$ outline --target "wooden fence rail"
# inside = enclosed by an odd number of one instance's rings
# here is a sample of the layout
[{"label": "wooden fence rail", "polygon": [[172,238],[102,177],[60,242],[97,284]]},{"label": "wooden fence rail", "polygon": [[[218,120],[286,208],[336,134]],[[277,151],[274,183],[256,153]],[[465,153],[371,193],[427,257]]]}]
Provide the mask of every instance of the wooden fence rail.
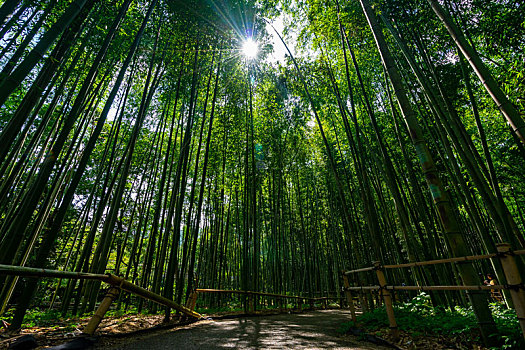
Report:
[{"label": "wooden fence rail", "polygon": [[[479,255],[459,257],[443,259],[431,260],[427,261],[415,262],[401,264],[389,265],[388,264],[382,265],[382,268],[387,269],[415,267],[448,263],[468,261],[473,261],[486,259],[497,258],[499,257],[499,253],[495,253],[493,254]],[[371,267],[368,267],[346,271],[345,270],[344,274],[349,275],[356,273],[376,270],[374,266]],[[513,255],[525,255],[525,250],[517,250],[512,252]]]},{"label": "wooden fence rail", "polygon": [[443,291],[448,290],[452,291],[471,290],[497,290],[510,289],[503,285],[476,285],[468,286],[464,285],[440,286],[400,286],[386,285],[383,287],[376,285],[368,286],[347,287],[346,289],[353,291],[370,290],[379,290],[383,289],[390,290],[405,290],[438,291]]},{"label": "wooden fence rail", "polygon": [[239,290],[230,290],[214,289],[196,288],[190,295],[186,307],[192,310],[195,308],[198,294],[203,293],[232,294],[248,295],[249,312],[253,313],[255,310],[255,305],[253,301],[253,296],[272,297],[277,298],[279,303],[279,307],[282,311],[282,299],[294,299],[298,301],[298,307],[301,311],[303,301],[308,301],[311,307],[313,308],[315,302],[318,301],[322,302],[324,308],[326,308],[326,304],[328,300],[339,300],[340,302],[346,298],[340,297],[332,297],[328,296],[324,297],[312,297],[296,296],[264,292],[247,291]]},{"label": "wooden fence rail", "polygon": [[[524,338],[525,338],[525,289],[522,278],[517,267],[514,256],[525,254],[525,250],[512,251],[509,244],[505,243],[497,244],[497,253],[491,254],[468,256],[409,263],[393,265],[383,265],[379,262],[375,262],[374,266],[351,270],[347,271],[343,271],[343,278],[345,286],[345,291],[348,300],[352,300],[352,291],[368,291],[375,290],[380,291],[384,300],[392,336],[396,339],[399,334],[393,308],[391,295],[389,291],[402,290],[438,291],[483,290],[509,290]],[[420,286],[396,286],[387,284],[384,274],[385,269],[401,268],[470,261],[489,259],[496,258],[500,259],[507,282],[507,285],[476,285]],[[376,271],[379,285],[365,286],[350,286],[348,276],[358,272]],[[353,314],[352,318],[355,322],[355,317]]]},{"label": "wooden fence rail", "polygon": [[122,278],[111,274],[96,274],[35,268],[7,265],[0,265],[0,275],[9,275],[31,277],[53,277],[75,279],[96,280],[104,282],[112,286],[109,290],[101,303],[83,331],[83,333],[91,335],[93,334],[113,301],[122,290],[159,304],[176,310],[190,317],[199,319],[204,316],[184,306],[180,305],[169,299],[145,289]]}]

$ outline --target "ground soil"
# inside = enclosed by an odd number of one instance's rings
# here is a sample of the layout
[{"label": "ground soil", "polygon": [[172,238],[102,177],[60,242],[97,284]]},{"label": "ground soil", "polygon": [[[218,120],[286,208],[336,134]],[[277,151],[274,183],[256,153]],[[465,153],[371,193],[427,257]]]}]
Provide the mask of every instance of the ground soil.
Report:
[{"label": "ground soil", "polygon": [[[293,312],[278,314],[275,310],[260,311],[254,316],[247,316],[240,313],[214,314],[208,319],[189,324],[179,325],[177,318],[168,324],[163,323],[163,315],[136,315],[112,316],[104,319],[97,331],[95,349],[228,349],[236,348],[241,349],[387,349],[391,347],[377,345],[364,340],[365,336],[343,335],[339,332],[342,324],[350,321],[350,311],[345,309],[327,309],[329,310],[306,311],[299,313]],[[65,343],[80,335],[89,318],[56,320],[48,326],[26,328],[20,333],[16,335],[5,333],[5,329],[0,330],[0,349],[6,349],[12,341],[21,335],[33,335],[42,349]],[[420,333],[416,335],[409,332],[401,332],[401,337],[396,341],[389,337],[389,330],[384,329],[366,332],[385,339],[399,349],[485,349],[478,344],[472,343],[467,335],[432,336]]]},{"label": "ground soil", "polygon": [[338,332],[340,325],[350,319],[350,314],[348,310],[332,309],[298,313],[258,316],[213,320],[204,320],[187,326],[124,339],[103,338],[95,348],[100,349],[185,349],[189,350],[198,349],[361,349],[365,350],[386,349],[390,348],[363,341],[354,336],[342,335]]}]

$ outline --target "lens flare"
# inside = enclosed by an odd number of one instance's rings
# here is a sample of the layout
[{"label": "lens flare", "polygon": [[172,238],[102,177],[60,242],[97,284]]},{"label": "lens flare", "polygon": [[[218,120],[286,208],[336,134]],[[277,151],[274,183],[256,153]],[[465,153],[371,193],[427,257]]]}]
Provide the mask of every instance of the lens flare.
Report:
[{"label": "lens flare", "polygon": [[252,38],[248,38],[243,44],[242,51],[245,57],[249,59],[252,59],[256,57],[259,49],[257,44]]}]

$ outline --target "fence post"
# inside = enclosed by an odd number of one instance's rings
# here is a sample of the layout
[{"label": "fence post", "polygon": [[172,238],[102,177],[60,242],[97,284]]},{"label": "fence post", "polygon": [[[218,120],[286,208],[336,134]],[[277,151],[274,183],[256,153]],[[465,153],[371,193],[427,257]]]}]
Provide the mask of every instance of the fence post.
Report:
[{"label": "fence post", "polygon": [[351,292],[349,289],[350,285],[349,283],[348,276],[344,274],[343,273],[344,290],[348,305],[350,309],[352,321],[356,322],[357,321],[356,317],[355,308],[353,301],[353,297]]},{"label": "fence post", "polygon": [[248,311],[251,315],[252,314],[255,312],[254,298],[252,294],[250,292],[248,295]]},{"label": "fence post", "polygon": [[298,301],[298,312],[302,312],[302,306],[303,302],[302,298],[299,298]]},{"label": "fence post", "polygon": [[522,332],[525,339],[525,291],[522,280],[509,243],[498,243],[497,248],[506,279],[509,287],[516,314],[519,321]]},{"label": "fence post", "polygon": [[[362,290],[357,292],[360,305],[361,305],[362,312],[368,312],[369,310],[368,305],[368,301],[365,293]],[[359,281],[358,283],[360,285],[361,285]]]},{"label": "fence post", "polygon": [[380,262],[378,261],[374,262],[374,268],[375,268],[379,284],[380,288],[381,286],[380,292],[383,296],[384,301],[389,321],[390,328],[391,334],[396,341],[399,337],[399,332],[396,320],[395,319],[393,306],[392,302],[392,298],[389,292],[386,288],[387,284],[385,276]]},{"label": "fence post", "polygon": [[311,298],[309,299],[310,309],[313,310],[314,310],[315,307],[314,300],[315,299]]},{"label": "fence post", "polygon": [[198,294],[194,289],[190,294],[186,304],[186,307],[192,311],[194,311],[196,305],[197,297],[198,299]]},{"label": "fence post", "polygon": [[105,314],[108,310],[111,304],[118,296],[120,291],[118,287],[111,286],[108,291],[95,313],[90,320],[84,329],[83,333],[90,335],[93,335],[98,326],[102,320]]}]

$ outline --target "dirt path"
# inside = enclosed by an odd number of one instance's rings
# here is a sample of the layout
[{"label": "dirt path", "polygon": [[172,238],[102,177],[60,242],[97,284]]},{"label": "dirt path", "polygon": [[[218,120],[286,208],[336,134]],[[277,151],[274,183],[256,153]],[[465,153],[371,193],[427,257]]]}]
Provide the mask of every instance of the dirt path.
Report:
[{"label": "dirt path", "polygon": [[297,314],[285,314],[257,317],[249,317],[232,319],[200,321],[187,327],[158,332],[144,336],[118,340],[117,342],[100,344],[97,349],[225,349],[383,349],[387,348],[360,341],[356,337],[346,336],[342,337],[336,332],[340,325],[350,319],[349,310],[322,310]]}]

